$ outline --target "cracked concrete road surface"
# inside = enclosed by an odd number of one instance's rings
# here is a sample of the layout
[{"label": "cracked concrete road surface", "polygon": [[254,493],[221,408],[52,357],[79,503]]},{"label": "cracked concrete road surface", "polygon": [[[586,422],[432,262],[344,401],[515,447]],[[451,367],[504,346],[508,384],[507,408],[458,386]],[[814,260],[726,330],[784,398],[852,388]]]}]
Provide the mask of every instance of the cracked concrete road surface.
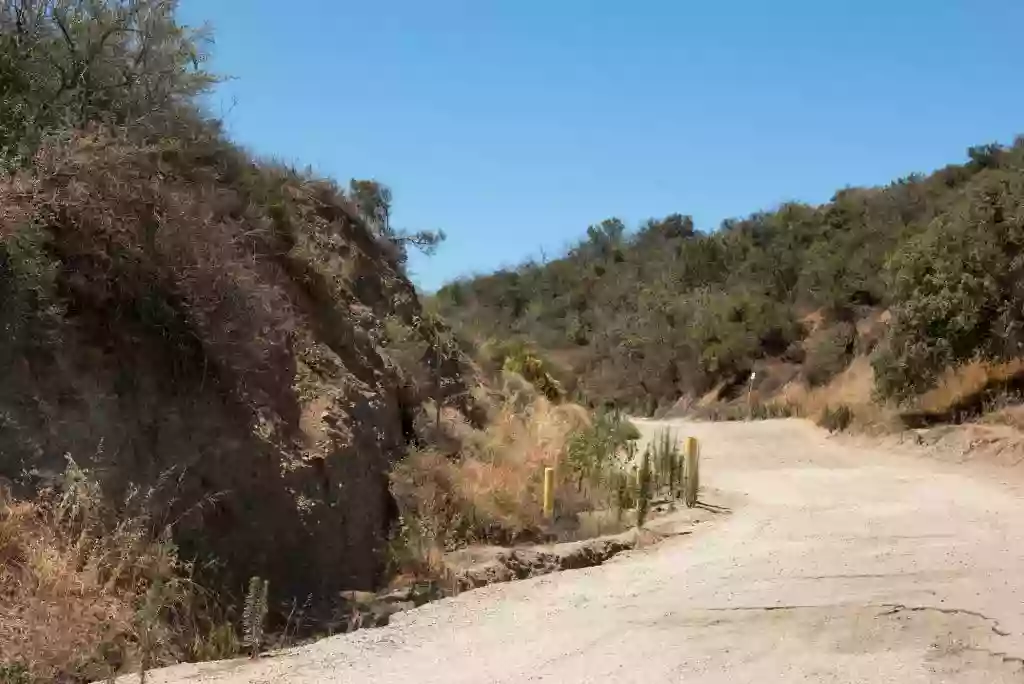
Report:
[{"label": "cracked concrete road surface", "polygon": [[[1024,680],[1024,489],[1008,475],[920,456],[856,449],[798,420],[747,423],[670,423],[677,432],[702,439],[703,500],[732,509],[686,535],[617,557],[603,566],[479,589],[396,616],[390,626],[328,639],[256,661],[184,665],[152,673],[150,683],[359,683],[420,684],[728,682],[975,682],[988,684]],[[647,436],[670,424],[644,420],[638,424]]]}]

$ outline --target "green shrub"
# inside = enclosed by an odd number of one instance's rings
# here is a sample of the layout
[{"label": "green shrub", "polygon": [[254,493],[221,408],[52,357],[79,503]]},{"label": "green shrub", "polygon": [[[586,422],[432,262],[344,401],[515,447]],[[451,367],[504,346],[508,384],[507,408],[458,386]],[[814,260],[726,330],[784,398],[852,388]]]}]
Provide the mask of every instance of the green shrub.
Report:
[{"label": "green shrub", "polygon": [[204,30],[194,30],[175,22],[176,2],[161,0],[103,0],[67,2],[56,0],[17,1],[0,4],[0,141],[0,172],[30,163],[41,141],[54,133],[99,122],[134,126],[151,134],[157,126],[167,130],[189,117],[189,106],[216,81],[203,67],[210,38]]},{"label": "green shrub", "polygon": [[571,347],[580,386],[595,404],[608,400],[647,413],[684,395],[698,397],[716,386],[737,383],[760,358],[777,357],[799,365],[810,355],[807,375],[812,384],[825,383],[847,364],[853,327],[845,323],[803,349],[798,319],[811,311],[823,311],[827,320],[853,321],[868,308],[889,308],[893,317],[888,339],[880,341],[885,325],[865,329],[858,352],[870,353],[878,340],[875,363],[882,395],[906,395],[929,385],[942,368],[977,354],[1000,357],[1020,353],[1024,313],[1016,287],[1024,268],[1020,259],[1024,172],[1024,138],[1009,146],[984,146],[970,153],[968,164],[947,166],[931,175],[902,178],[882,188],[845,188],[818,207],[791,204],[724,223],[708,235],[688,231],[685,216],[648,221],[631,234],[616,220],[603,221],[560,257],[461,281],[443,290],[442,306],[451,320],[500,339],[513,335],[535,341],[541,350]]},{"label": "green shrub", "polygon": [[636,491],[631,485],[631,479],[627,473],[623,472],[618,472],[615,476],[615,491],[616,495],[615,508],[618,522],[622,522],[623,513],[636,505]]},{"label": "green shrub", "polygon": [[1024,246],[1024,175],[1001,170],[982,173],[970,185],[953,208],[932,222],[922,234],[902,246],[889,261],[886,278],[893,302],[889,334],[872,359],[881,396],[902,398],[929,388],[945,369],[975,358],[1004,359],[1019,355],[1024,344],[1024,293],[1019,286],[1024,279],[1024,262],[1019,258]]},{"label": "green shrub", "polygon": [[671,430],[666,429],[654,438],[651,443],[653,450],[651,454],[651,466],[653,470],[652,479],[656,487],[660,489],[667,488],[670,494],[675,492],[681,479],[681,458],[676,438]]},{"label": "green shrub", "polygon": [[857,336],[855,325],[848,322],[840,322],[822,331],[809,340],[804,366],[805,377],[811,386],[817,386],[825,384],[847,367],[855,351]]},{"label": "green shrub", "polygon": [[597,483],[608,479],[621,469],[619,455],[639,438],[639,432],[635,426],[616,412],[600,412],[595,417],[591,425],[572,434],[565,448],[565,457],[580,486],[586,481]]},{"label": "green shrub", "polygon": [[492,366],[506,373],[515,373],[528,381],[540,392],[551,401],[561,401],[565,396],[565,391],[553,373],[550,362],[540,356],[538,352],[531,346],[519,341],[500,343],[491,341],[481,346],[481,352]]},{"label": "green shrub", "polygon": [[650,505],[652,493],[652,477],[650,452],[646,449],[642,455],[638,473],[637,517],[637,526],[642,527],[646,520]]},{"label": "green shrub", "polygon": [[798,336],[798,327],[788,307],[763,295],[750,292],[713,294],[702,301],[691,322],[694,345],[700,349],[699,366],[701,373],[709,379],[733,378],[749,373],[754,359],[769,355],[782,354]]}]

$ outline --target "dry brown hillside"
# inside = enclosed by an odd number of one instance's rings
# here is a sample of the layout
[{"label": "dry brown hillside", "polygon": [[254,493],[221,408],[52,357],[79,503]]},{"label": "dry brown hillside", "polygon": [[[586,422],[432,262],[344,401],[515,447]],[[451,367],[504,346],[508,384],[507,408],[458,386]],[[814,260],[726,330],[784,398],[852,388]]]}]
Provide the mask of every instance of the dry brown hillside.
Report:
[{"label": "dry brown hillside", "polygon": [[[450,404],[470,415],[465,365],[454,352],[434,349],[438,323],[425,324],[415,292],[400,268],[393,243],[373,236],[333,184],[270,165],[258,165],[214,132],[199,130],[180,137],[137,142],[111,133],[77,134],[42,149],[31,167],[0,184],[0,325],[5,329],[0,345],[0,474],[26,492],[64,470],[67,456],[95,474],[114,501],[131,485],[156,486],[184,558],[216,559],[205,571],[218,579],[216,586],[242,588],[251,574],[269,578],[278,596],[323,596],[344,589],[373,587],[382,570],[384,541],[395,510],[388,488],[388,470],[417,436],[424,399],[442,393]],[[420,355],[397,364],[387,347],[396,330],[419,341]]]}]

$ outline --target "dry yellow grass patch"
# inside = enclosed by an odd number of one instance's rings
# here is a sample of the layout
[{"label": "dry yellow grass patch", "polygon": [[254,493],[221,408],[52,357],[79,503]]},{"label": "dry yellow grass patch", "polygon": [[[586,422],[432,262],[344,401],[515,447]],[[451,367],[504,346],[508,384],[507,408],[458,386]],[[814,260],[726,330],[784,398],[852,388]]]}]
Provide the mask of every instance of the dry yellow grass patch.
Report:
[{"label": "dry yellow grass patch", "polygon": [[721,382],[698,399],[696,406],[702,408],[712,406],[721,399],[721,396],[727,384],[726,382]]},{"label": "dry yellow grass patch", "polygon": [[590,425],[589,413],[582,407],[571,403],[554,404],[543,397],[537,397],[523,409],[522,397],[518,395],[496,410],[491,423],[484,430],[463,434],[461,454],[451,457],[429,450],[413,453],[393,471],[392,488],[401,509],[405,526],[403,543],[408,547],[408,556],[397,560],[400,565],[420,564],[414,571],[428,572],[435,569],[442,552],[466,541],[509,543],[534,537],[544,526],[542,503],[543,472],[546,467],[556,468],[559,503],[567,511],[585,506],[561,461],[568,441],[574,433]]},{"label": "dry yellow grass patch", "polygon": [[818,310],[801,317],[800,322],[805,329],[811,335],[823,326],[825,320],[825,316],[823,310]]},{"label": "dry yellow grass patch", "polygon": [[134,514],[143,497],[135,493],[116,517],[104,506],[98,490],[73,466],[62,489],[45,491],[33,502],[16,501],[0,489],[0,664],[35,681],[56,681],[106,678],[114,672],[136,668],[142,662],[168,653],[169,641],[163,611],[173,600],[179,566],[172,546],[154,533],[150,519],[145,514]]},{"label": "dry yellow grass patch", "polygon": [[916,403],[916,407],[923,412],[937,414],[944,414],[964,409],[982,401],[985,393],[1024,376],[1024,359],[1014,359],[1004,362],[975,361],[946,371],[935,387],[922,395]]},{"label": "dry yellow grass patch", "polygon": [[895,425],[894,411],[891,407],[879,405],[873,401],[874,371],[867,356],[857,356],[843,372],[821,387],[809,388],[804,383],[792,382],[784,387],[774,402],[794,407],[796,414],[817,420],[826,410],[846,406],[853,414],[853,423],[860,428],[879,428]]},{"label": "dry yellow grass patch", "polygon": [[1004,425],[1020,430],[1024,430],[1024,405],[1015,405],[1000,408],[985,417],[986,422]]}]

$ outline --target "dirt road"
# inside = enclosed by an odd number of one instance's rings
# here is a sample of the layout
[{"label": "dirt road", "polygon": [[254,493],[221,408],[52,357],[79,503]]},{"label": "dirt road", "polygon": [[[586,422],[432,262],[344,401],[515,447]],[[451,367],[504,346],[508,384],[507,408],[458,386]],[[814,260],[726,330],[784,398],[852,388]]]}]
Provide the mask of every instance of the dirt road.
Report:
[{"label": "dirt road", "polygon": [[[150,682],[287,683],[489,684],[523,682],[730,682],[1009,682],[1024,679],[1024,496],[1019,488],[964,465],[848,447],[797,420],[752,423],[674,424],[675,429],[702,438],[705,499],[730,505],[732,513],[690,535],[621,556],[603,566],[477,590],[397,616],[391,626],[327,640],[256,662],[181,666],[153,674]],[[648,422],[641,427],[648,435],[664,424]]]}]

